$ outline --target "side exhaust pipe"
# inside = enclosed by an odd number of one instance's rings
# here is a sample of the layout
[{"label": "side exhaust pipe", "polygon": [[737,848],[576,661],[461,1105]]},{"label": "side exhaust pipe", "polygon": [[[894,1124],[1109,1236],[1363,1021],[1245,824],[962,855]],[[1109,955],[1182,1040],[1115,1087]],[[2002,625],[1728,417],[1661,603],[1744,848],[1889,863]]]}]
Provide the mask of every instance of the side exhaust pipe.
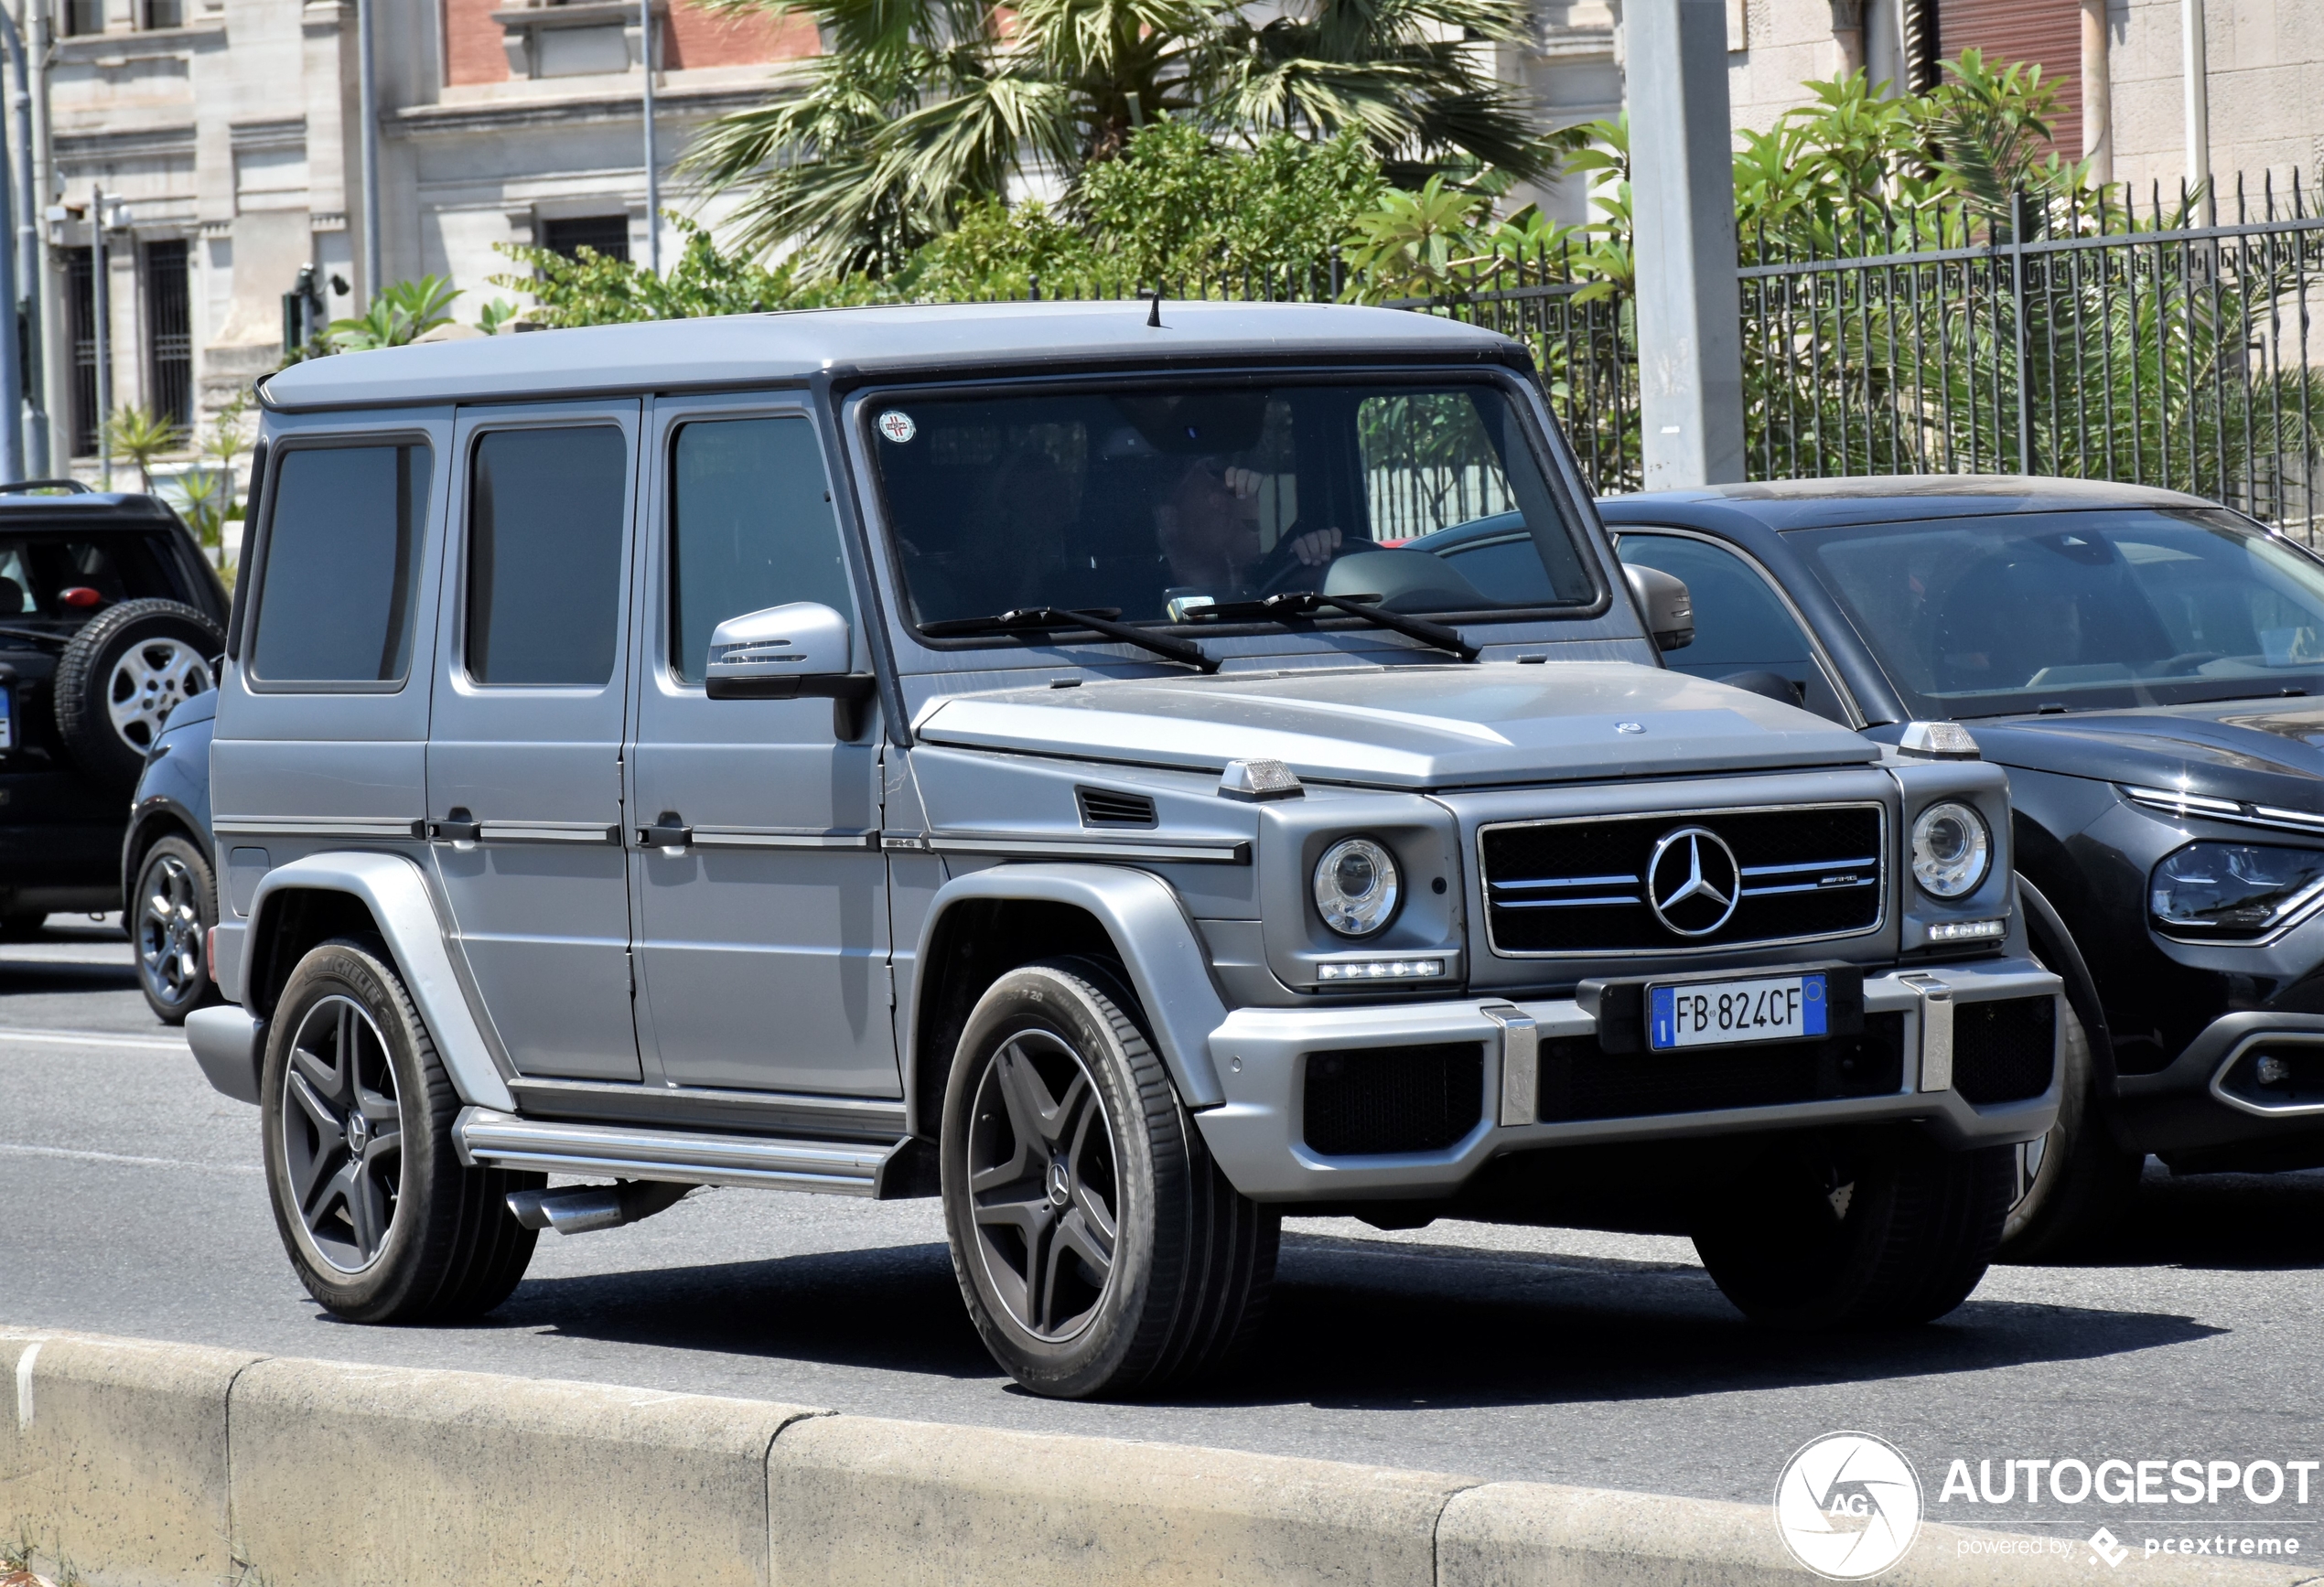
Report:
[{"label": "side exhaust pipe", "polygon": [[669,1208],[698,1187],[691,1185],[641,1181],[624,1181],[611,1186],[578,1186],[512,1192],[506,1198],[510,1211],[524,1228],[553,1230],[565,1236],[629,1225]]}]

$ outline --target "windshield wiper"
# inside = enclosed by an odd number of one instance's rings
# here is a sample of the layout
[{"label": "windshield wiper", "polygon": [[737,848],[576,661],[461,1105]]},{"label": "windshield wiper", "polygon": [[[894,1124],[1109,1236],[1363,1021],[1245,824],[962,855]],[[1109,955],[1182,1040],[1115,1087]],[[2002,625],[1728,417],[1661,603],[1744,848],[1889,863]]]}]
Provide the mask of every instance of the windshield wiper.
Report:
[{"label": "windshield wiper", "polygon": [[15,638],[61,647],[69,643],[69,637],[42,631],[13,627],[0,627],[0,638]]},{"label": "windshield wiper", "polygon": [[1139,647],[1166,659],[1190,666],[1206,674],[1218,672],[1221,663],[1192,641],[1160,635],[1116,621],[1120,609],[1077,610],[1041,606],[1015,609],[990,617],[947,619],[919,625],[922,633],[934,636],[1083,627],[1105,638]]},{"label": "windshield wiper", "polygon": [[1480,648],[1468,642],[1455,627],[1415,617],[1386,610],[1374,604],[1381,597],[1349,597],[1309,592],[1288,592],[1249,602],[1225,603],[1197,608],[1188,615],[1200,620],[1222,621],[1269,620],[1281,621],[1313,617],[1320,608],[1334,610],[1455,655],[1465,663],[1478,661]]}]

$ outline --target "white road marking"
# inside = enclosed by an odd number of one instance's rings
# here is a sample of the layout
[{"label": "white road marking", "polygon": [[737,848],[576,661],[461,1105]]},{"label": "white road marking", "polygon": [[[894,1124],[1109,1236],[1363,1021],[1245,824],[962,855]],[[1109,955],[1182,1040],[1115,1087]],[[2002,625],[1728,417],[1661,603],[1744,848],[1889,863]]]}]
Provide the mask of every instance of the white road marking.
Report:
[{"label": "white road marking", "polygon": [[0,1155],[20,1155],[124,1165],[164,1167],[242,1174],[259,1174],[264,1173],[263,1166],[248,1164],[205,1163],[17,1143],[0,1142]]},{"label": "white road marking", "polygon": [[183,1037],[162,1037],[129,1034],[107,1035],[81,1032],[22,1028],[0,1028],[0,1041],[39,1045],[59,1045],[131,1048],[161,1052],[186,1053],[190,1050]]},{"label": "white road marking", "polygon": [[34,1341],[20,1356],[16,1366],[17,1420],[20,1432],[31,1429],[34,1420],[34,1365],[44,1341]]}]

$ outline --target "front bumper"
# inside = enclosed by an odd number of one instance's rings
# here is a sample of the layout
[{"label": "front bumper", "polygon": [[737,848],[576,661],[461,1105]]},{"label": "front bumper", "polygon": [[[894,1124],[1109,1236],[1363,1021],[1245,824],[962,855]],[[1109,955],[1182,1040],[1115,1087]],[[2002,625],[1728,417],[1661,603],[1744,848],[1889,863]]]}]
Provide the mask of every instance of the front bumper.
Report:
[{"label": "front bumper", "polygon": [[[2119,1076],[2114,1086],[2119,1131],[2133,1150],[2184,1154],[2245,1146],[2262,1147],[2311,1138],[2324,1153],[2324,1101],[2311,1079],[2324,1053],[2324,1015],[2259,1010],[2227,1013],[2206,1025],[2168,1067],[2158,1072]],[[2271,1086],[2255,1083],[2254,1060],[2272,1054],[2297,1066],[2305,1085]]]},{"label": "front bumper", "polygon": [[[2054,1123],[2060,1096],[2054,1054],[2050,1086],[2039,1097],[1979,1108],[1950,1088],[1947,1017],[1927,1018],[1924,999],[1949,993],[1953,1006],[2033,996],[2060,997],[2062,981],[2030,960],[2017,957],[1866,976],[1865,1013],[1903,1015],[1902,1085],[1891,1093],[1780,1105],[1548,1123],[1530,1121],[1531,1110],[1503,1100],[1526,1097],[1526,1043],[1510,1037],[1512,1013],[1531,1020],[1538,1040],[1597,1035],[1594,1016],[1570,998],[1522,1003],[1486,998],[1445,1003],[1289,1010],[1248,1008],[1233,1011],[1209,1038],[1226,1102],[1196,1114],[1210,1151],[1232,1184],[1246,1196],[1271,1202],[1431,1198],[1453,1194],[1498,1154],[1568,1145],[1644,1142],[1840,1125],[1911,1123],[1950,1151],[2006,1144],[2039,1138]],[[1316,1153],[1303,1141],[1303,1082],[1308,1055],[1367,1048],[1460,1043],[1482,1044],[1484,1107],[1478,1125],[1443,1152],[1331,1157]],[[1609,1062],[1652,1062],[1641,1056]]]}]

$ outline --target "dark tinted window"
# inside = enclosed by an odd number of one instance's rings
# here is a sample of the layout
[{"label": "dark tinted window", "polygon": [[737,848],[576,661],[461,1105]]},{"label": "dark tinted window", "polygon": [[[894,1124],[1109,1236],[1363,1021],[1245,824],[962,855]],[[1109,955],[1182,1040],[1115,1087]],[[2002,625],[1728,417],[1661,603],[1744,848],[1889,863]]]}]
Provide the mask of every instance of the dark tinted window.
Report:
[{"label": "dark tinted window", "polygon": [[278,681],[357,682],[402,680],[408,672],[433,453],[425,445],[299,448],[285,452],[277,470],[252,656],[252,670],[258,679]]},{"label": "dark tinted window", "polygon": [[1814,655],[1808,636],[1763,574],[1739,554],[1721,545],[1680,535],[1626,530],[1619,534],[1619,552],[1625,564],[1654,568],[1678,577],[1689,586],[1696,627],[1694,643],[1665,655],[1665,664],[1674,670],[1714,681],[1736,681],[1740,675],[1773,673],[1791,685],[1794,697],[1808,709],[1836,722],[1849,723],[1848,712]]},{"label": "dark tinted window", "polygon": [[683,681],[699,681],[715,625],[733,616],[793,602],[820,602],[853,617],[853,603],[818,444],[812,424],[803,417],[693,423],[678,431],[672,466],[672,670]]},{"label": "dark tinted window", "polygon": [[[1522,411],[1492,382],[1365,383],[1318,381],[1210,387],[1136,387],[1062,394],[893,395],[873,403],[867,415],[889,526],[918,621],[970,618],[1039,606],[1109,609],[1132,621],[1184,621],[1281,593],[1309,592],[1379,599],[1394,610],[1464,613],[1593,601],[1596,592],[1533,454]],[[1449,560],[1428,554],[1430,537],[1489,517],[1506,517],[1531,573],[1520,584],[1480,587]]]},{"label": "dark tinted window", "polygon": [[163,546],[152,536],[123,533],[98,540],[70,534],[0,533],[0,620],[21,622],[36,620],[76,627],[109,606],[126,600],[150,597],[183,600],[187,597],[169,574]]},{"label": "dark tinted window", "polygon": [[468,558],[466,665],[471,678],[487,684],[602,685],[612,679],[616,659],[623,573],[621,558],[628,472],[627,438],[618,426],[490,432],[478,442],[474,456]]},{"label": "dark tinted window", "polygon": [[1843,605],[1920,715],[1973,717],[2060,705],[2072,709],[2324,692],[2324,565],[2307,552],[2222,510],[2045,512],[1796,532],[1789,537]]}]

